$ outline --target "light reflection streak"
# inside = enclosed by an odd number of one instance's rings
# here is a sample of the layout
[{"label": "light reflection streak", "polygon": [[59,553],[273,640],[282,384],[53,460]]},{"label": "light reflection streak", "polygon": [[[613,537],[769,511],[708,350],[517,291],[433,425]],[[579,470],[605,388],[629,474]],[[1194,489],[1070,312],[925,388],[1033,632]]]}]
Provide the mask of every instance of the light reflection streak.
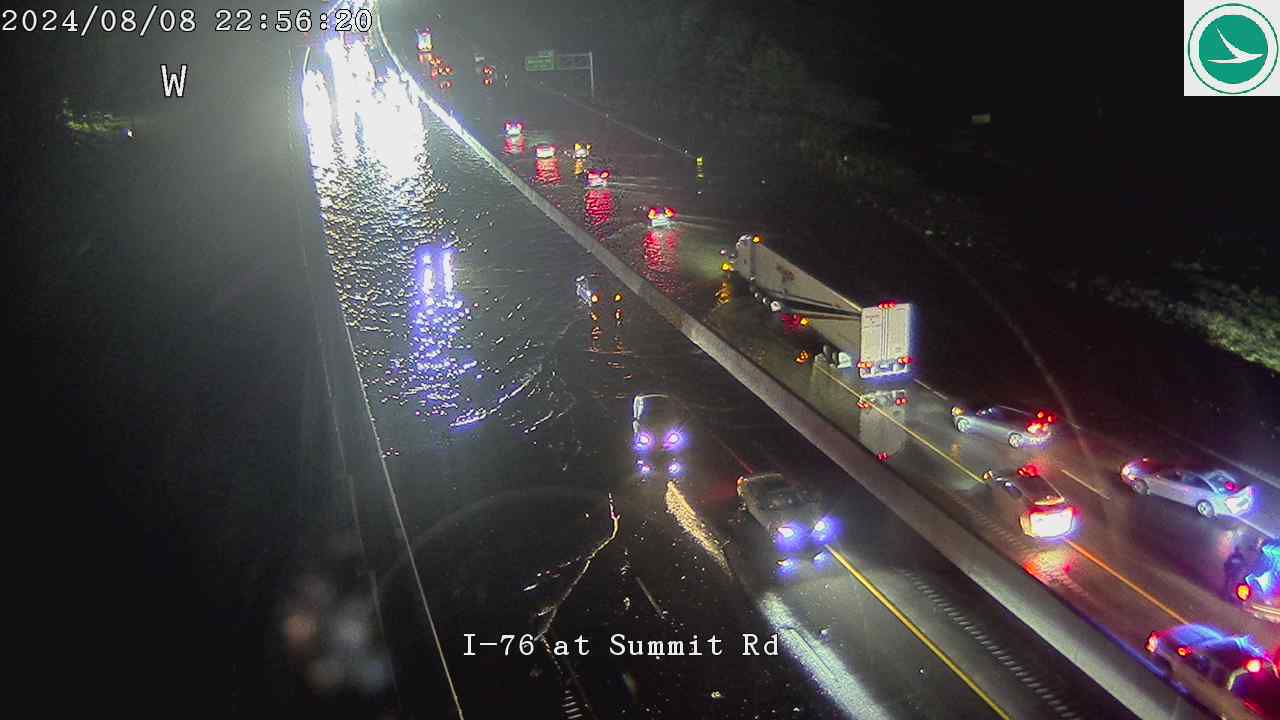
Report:
[{"label": "light reflection streak", "polygon": [[614,208],[614,199],[611,191],[607,189],[588,189],[584,201],[586,218],[591,226],[598,227],[612,219]]},{"label": "light reflection streak", "polygon": [[535,181],[541,184],[548,185],[554,185],[560,183],[561,177],[558,161],[558,159],[554,158],[540,158],[535,161]]},{"label": "light reflection streak", "polygon": [[728,562],[720,546],[711,535],[705,525],[674,482],[668,481],[665,497],[667,510],[684,530],[701,545],[726,575],[730,574]]},{"label": "light reflection streak", "polygon": [[303,113],[308,135],[312,164],[315,168],[327,168],[332,165],[335,158],[332,127],[333,121],[333,111],[323,74],[315,70],[307,72],[303,87]]},{"label": "light reflection streak", "polygon": [[837,654],[828,647],[824,641],[806,630],[801,620],[793,615],[785,603],[773,591],[762,594],[759,606],[767,621],[778,630],[780,644],[810,675],[823,690],[848,716],[866,720],[893,717],[875,699],[849,670]]},{"label": "light reflection streak", "polygon": [[419,282],[412,296],[409,309],[411,353],[408,363],[402,364],[401,370],[409,373],[405,386],[406,397],[412,396],[423,409],[422,414],[439,417],[458,405],[460,381],[477,363],[462,358],[457,335],[470,317],[470,310],[464,299],[454,291],[454,250],[438,248],[434,245],[422,245],[415,250],[415,277]]}]

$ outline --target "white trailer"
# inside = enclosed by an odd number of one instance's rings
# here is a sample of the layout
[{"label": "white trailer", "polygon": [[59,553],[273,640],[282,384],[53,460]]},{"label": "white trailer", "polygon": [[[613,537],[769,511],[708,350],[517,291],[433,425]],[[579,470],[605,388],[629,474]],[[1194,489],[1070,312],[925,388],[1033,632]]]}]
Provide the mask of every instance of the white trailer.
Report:
[{"label": "white trailer", "polygon": [[859,376],[866,379],[908,373],[913,362],[910,348],[911,304],[884,302],[872,307],[862,307],[827,286],[764,244],[760,235],[743,235],[737,240],[731,259],[731,268],[748,282],[754,295],[760,299],[774,312],[784,312],[800,315],[823,340],[823,356],[832,366],[840,368],[857,367]]}]

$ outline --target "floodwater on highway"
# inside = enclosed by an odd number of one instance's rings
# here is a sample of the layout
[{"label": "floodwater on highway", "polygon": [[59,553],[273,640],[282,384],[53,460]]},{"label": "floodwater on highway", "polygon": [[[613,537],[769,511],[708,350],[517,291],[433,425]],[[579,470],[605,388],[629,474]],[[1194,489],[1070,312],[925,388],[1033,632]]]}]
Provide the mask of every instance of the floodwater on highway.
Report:
[{"label": "floodwater on highway", "polygon": [[[479,692],[495,672],[511,678],[509,688],[532,703],[555,707],[564,701],[565,670],[540,651],[532,657],[503,657],[491,650],[467,656],[465,633],[477,633],[476,642],[527,633],[539,641],[617,631],[648,639],[692,633],[731,635],[743,628],[745,613],[726,613],[719,598],[729,594],[729,577],[704,527],[683,498],[673,501],[662,480],[646,481],[629,449],[632,397],[639,392],[671,392],[733,429],[737,412],[717,389],[734,381],[639,302],[633,302],[598,265],[495,176],[443,126],[424,115],[398,82],[369,83],[374,70],[358,51],[329,70],[309,73],[303,92],[314,173],[335,281],[398,505],[460,692],[473,709],[498,700]],[[821,707],[786,669],[751,667],[731,658],[729,678],[708,675],[698,662],[643,667],[594,665],[579,670],[615,704],[643,715],[699,706],[715,716],[735,717],[748,710]],[[592,308],[574,290],[579,276],[587,276],[604,301]]]}]

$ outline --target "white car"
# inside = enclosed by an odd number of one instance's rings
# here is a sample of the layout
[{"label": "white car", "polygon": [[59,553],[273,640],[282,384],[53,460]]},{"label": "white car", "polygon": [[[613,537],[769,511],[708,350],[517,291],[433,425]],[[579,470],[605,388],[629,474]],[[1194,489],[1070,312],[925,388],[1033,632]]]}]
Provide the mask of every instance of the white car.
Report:
[{"label": "white car", "polygon": [[821,551],[826,544],[835,539],[837,532],[836,521],[826,514],[817,494],[810,489],[791,482],[778,472],[768,472],[739,477],[737,481],[737,493],[744,510],[768,532],[777,550],[784,556]]}]

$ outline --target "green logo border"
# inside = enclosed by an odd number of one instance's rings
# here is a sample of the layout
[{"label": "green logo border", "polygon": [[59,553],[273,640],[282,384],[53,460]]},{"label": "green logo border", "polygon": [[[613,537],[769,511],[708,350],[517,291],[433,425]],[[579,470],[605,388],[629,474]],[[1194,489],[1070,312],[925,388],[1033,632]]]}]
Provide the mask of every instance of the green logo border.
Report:
[{"label": "green logo border", "polygon": [[1191,56],[1191,41],[1196,29],[1207,15],[1221,8],[1228,7],[1241,7],[1252,11],[1262,18],[1272,33],[1273,46],[1280,53],[1280,38],[1270,20],[1266,15],[1254,7],[1240,3],[1225,3],[1209,8],[1199,17],[1193,25],[1187,39],[1187,57],[1189,65],[1197,79],[1206,87],[1217,93],[1227,95],[1242,95],[1251,92],[1259,87],[1268,80],[1278,64],[1275,57],[1271,58],[1271,68],[1259,82],[1249,88],[1236,92],[1224,91],[1214,87],[1204,80],[1196,70],[1195,64]]}]

